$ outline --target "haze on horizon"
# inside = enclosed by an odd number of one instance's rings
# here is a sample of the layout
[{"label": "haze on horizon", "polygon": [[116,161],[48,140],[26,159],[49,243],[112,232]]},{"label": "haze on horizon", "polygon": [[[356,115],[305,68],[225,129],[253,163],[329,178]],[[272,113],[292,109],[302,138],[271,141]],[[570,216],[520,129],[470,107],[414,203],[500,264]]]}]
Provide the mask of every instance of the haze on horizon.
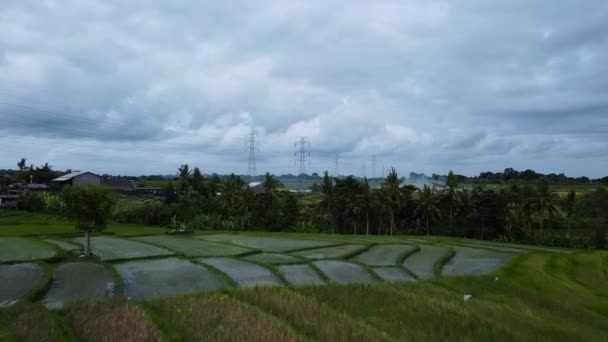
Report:
[{"label": "haze on horizon", "polygon": [[22,156],[37,165],[48,162],[58,169],[77,169],[116,174],[174,174],[180,164],[188,163],[208,173],[247,173],[246,135],[252,127],[259,132],[258,172],[295,173],[294,142],[304,135],[310,139],[312,156],[309,172],[333,171],[335,156],[339,155],[341,173],[361,174],[363,162],[370,176],[372,155],[376,156],[376,173],[393,166],[400,172],[446,173],[450,169],[466,176],[510,167],[576,176],[603,177],[608,169],[608,2],[599,0],[579,2],[529,1],[388,1],[360,2],[338,1],[238,1],[197,3],[186,1],[24,1],[10,0],[0,3],[0,168],[14,168]]}]

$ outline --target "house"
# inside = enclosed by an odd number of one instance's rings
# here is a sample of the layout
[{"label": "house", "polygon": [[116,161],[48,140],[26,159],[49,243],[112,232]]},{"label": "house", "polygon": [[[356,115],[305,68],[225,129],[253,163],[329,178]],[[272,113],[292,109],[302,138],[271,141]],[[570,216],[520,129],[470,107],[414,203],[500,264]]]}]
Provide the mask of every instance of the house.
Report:
[{"label": "house", "polygon": [[263,190],[263,186],[262,182],[261,182],[257,181],[259,182],[250,182],[248,185],[254,192],[255,193],[261,192]]},{"label": "house", "polygon": [[134,189],[136,191],[138,195],[155,197],[163,195],[163,189],[159,187],[138,187]]},{"label": "house", "polygon": [[9,194],[11,195],[0,195],[0,207],[16,207],[19,197],[19,195],[15,195]]},{"label": "house", "polygon": [[121,192],[133,192],[135,189],[131,182],[130,182],[128,178],[124,177],[104,177],[102,180],[102,184],[107,187],[114,191]]},{"label": "house", "polygon": [[101,184],[101,176],[97,175],[90,172],[72,172],[52,180],[52,184],[59,187],[63,187],[67,185],[80,185],[84,186],[93,184],[97,184],[97,185]]},{"label": "house", "polygon": [[46,184],[45,184],[30,183],[25,185],[25,189],[32,192],[44,192],[48,190],[49,190],[50,187]]}]

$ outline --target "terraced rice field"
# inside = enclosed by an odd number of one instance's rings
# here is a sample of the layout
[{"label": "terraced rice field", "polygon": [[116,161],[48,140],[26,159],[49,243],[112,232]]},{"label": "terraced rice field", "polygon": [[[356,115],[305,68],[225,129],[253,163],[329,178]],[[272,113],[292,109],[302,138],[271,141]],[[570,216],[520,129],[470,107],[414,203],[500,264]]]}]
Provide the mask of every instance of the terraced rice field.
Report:
[{"label": "terraced rice field", "polygon": [[376,282],[374,278],[366,269],[359,265],[347,262],[334,260],[320,260],[314,262],[315,266],[319,268],[329,279],[337,283],[345,284],[352,283],[371,283]]},{"label": "terraced rice field", "polygon": [[[53,279],[41,302],[49,308],[61,308],[64,304],[83,299],[99,299],[113,294],[120,297],[123,293],[114,293],[113,268],[119,277],[118,286],[124,283],[124,296],[131,299],[143,299],[218,290],[234,286],[249,287],[264,285],[284,285],[291,286],[362,283],[373,283],[381,281],[406,282],[434,278],[436,273],[448,276],[490,273],[509,262],[516,256],[527,251],[515,247],[486,245],[482,248],[466,241],[450,241],[451,245],[438,245],[416,242],[404,237],[358,237],[334,235],[326,236],[326,240],[318,236],[306,239],[273,235],[214,234],[191,237],[159,235],[124,238],[101,236],[92,238],[93,252],[102,262],[63,262],[55,266]],[[40,260],[59,255],[59,250],[71,251],[84,242],[82,238],[73,239],[74,243],[59,239],[40,240],[19,238],[0,238],[0,242],[6,249],[0,251],[4,262],[35,259]],[[11,304],[22,298],[38,285],[46,272],[37,264],[18,264],[1,266],[0,302]]]},{"label": "terraced rice field", "polygon": [[163,236],[145,236],[131,239],[155,245],[172,250],[184,255],[194,257],[221,256],[232,256],[251,252],[251,250],[246,248],[230,245],[185,237]]},{"label": "terraced rice field", "polygon": [[70,262],[59,265],[55,270],[52,284],[43,301],[44,305],[48,308],[60,308],[65,304],[80,300],[90,300],[99,299],[112,295],[115,287],[110,271],[103,265],[90,262]]},{"label": "terraced rice field", "polygon": [[8,262],[25,261],[46,259],[50,259],[58,254],[58,249],[52,245],[51,245],[40,240],[12,237],[0,237],[0,263]]},{"label": "terraced rice field", "polygon": [[352,260],[372,266],[396,266],[400,258],[417,250],[417,247],[412,245],[404,245],[388,244],[386,245],[375,245],[362,253],[354,257]]},{"label": "terraced rice field", "polygon": [[198,260],[203,263],[213,266],[226,274],[236,282],[240,287],[250,287],[260,285],[282,285],[281,281],[268,269],[252,263],[230,258],[204,258]]},{"label": "terraced rice field", "polygon": [[[174,253],[166,249],[143,243],[124,239],[109,237],[93,237],[91,240],[92,249],[94,254],[102,260],[107,261],[123,259],[128,259],[161,256],[166,256],[174,254]],[[73,240],[82,245],[84,244],[84,238],[77,238]]]},{"label": "terraced rice field", "polygon": [[435,266],[439,260],[450,252],[449,247],[428,245],[419,245],[420,250],[404,260],[403,266],[404,266],[411,271],[420,279],[431,279],[435,277]]},{"label": "terraced rice field", "polygon": [[372,269],[379,277],[386,281],[402,282],[403,281],[415,281],[415,278],[410,275],[407,271],[400,267],[376,267]]},{"label": "terraced rice field", "polygon": [[245,235],[219,234],[217,235],[205,235],[198,238],[210,241],[214,241],[228,243],[269,252],[283,252],[301,249],[325,246],[335,244],[335,243],[327,241],[310,240],[267,237],[262,237]]},{"label": "terraced rice field", "polygon": [[500,251],[476,248],[453,246],[455,254],[451,260],[445,264],[442,270],[442,273],[447,276],[466,275],[475,275],[486,274],[494,271],[506,264],[519,254]]},{"label": "terraced rice field", "polygon": [[[58,249],[70,250],[74,247],[60,239],[43,240],[29,239],[10,240],[56,253],[54,258],[42,263],[4,261],[0,265],[0,306],[11,306],[0,310],[0,340],[51,340],[96,340],[103,336],[109,340],[150,341],[175,340],[353,340],[388,341],[401,340],[536,340],[607,340],[608,328],[606,321],[608,284],[605,272],[608,259],[606,252],[554,253],[547,252],[527,253],[533,249],[526,246],[476,243],[468,241],[400,237],[343,237],[339,235],[313,235],[308,239],[299,239],[297,234],[280,236],[276,234],[234,235],[223,233],[197,237],[153,236],[130,238],[94,237],[93,249],[100,259],[84,261]],[[28,256],[37,260],[48,259],[48,255],[33,249]],[[473,300],[464,303],[462,294],[473,294]],[[479,276],[488,272],[501,278]]]},{"label": "terraced rice field", "polygon": [[4,265],[0,265],[0,307],[4,307],[9,306],[24,298],[34,287],[36,287],[43,278],[45,274],[45,270],[40,265],[33,263],[21,263],[23,264]]},{"label": "terraced rice field", "polygon": [[259,263],[268,264],[283,264],[292,263],[303,262],[303,259],[295,257],[290,255],[274,253],[260,253],[258,254],[251,255],[244,257],[245,260]]},{"label": "terraced rice field", "polygon": [[125,287],[125,295],[131,299],[146,299],[156,297],[215,290],[229,286],[223,278],[207,268],[189,261],[175,258],[165,258],[167,259],[133,261],[122,263],[115,265],[117,271],[123,279]]},{"label": "terraced rice field", "polygon": [[68,242],[63,240],[53,239],[44,239],[43,241],[58,247],[59,248],[64,251],[72,251],[81,249],[82,248],[78,245],[74,243]]},{"label": "terraced rice field", "polygon": [[284,265],[276,267],[278,270],[286,280],[290,284],[294,286],[311,285],[321,285],[326,283],[321,277],[310,265],[304,264],[299,264],[297,265]]},{"label": "terraced rice field", "polygon": [[365,249],[368,247],[364,245],[346,244],[348,245],[335,246],[315,249],[305,250],[297,252],[291,254],[302,257],[308,259],[330,259],[343,258],[349,256]]}]

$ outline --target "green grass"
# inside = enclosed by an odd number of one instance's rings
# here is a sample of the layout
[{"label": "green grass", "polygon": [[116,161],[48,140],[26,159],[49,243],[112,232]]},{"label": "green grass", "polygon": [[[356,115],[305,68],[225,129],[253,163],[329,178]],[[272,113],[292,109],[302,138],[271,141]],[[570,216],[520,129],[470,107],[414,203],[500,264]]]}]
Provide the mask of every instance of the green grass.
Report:
[{"label": "green grass", "polygon": [[102,302],[78,303],[68,306],[60,312],[72,329],[80,341],[163,341],[164,337],[161,331],[152,321],[143,309],[133,303],[118,299],[109,299]]},{"label": "green grass", "polygon": [[6,340],[2,334],[2,327],[0,327],[0,341],[10,341],[11,336],[15,341],[77,341],[69,327],[58,317],[44,308],[41,304],[22,304],[0,312],[0,321],[4,320],[5,324],[5,329]]},{"label": "green grass", "polygon": [[0,237],[0,263],[8,262],[25,261],[48,259],[55,257],[59,254],[59,249],[53,245],[38,240],[14,237]]},{"label": "green grass", "polygon": [[[517,340],[570,341],[608,341],[608,251],[557,253],[546,251],[534,251],[519,256],[511,263],[490,275],[478,276],[443,277],[430,281],[340,285],[333,283],[321,286],[284,287],[231,288],[217,292],[163,298],[140,304],[117,298],[88,303],[73,303],[56,312],[45,310],[40,304],[24,302],[0,311],[0,340],[69,340],[75,337],[81,340],[127,340],[131,341],[188,340],[241,340],[254,341],[277,340],[364,340],[467,341],[474,340],[507,341]],[[442,261],[447,248],[432,253],[434,263]],[[180,275],[169,276],[161,282],[179,281]],[[479,244],[490,251],[495,244]],[[465,293],[473,296],[469,302],[462,299]]]},{"label": "green grass", "polygon": [[[121,298],[107,298],[95,302],[70,304],[59,311],[48,311],[39,303],[50,287],[41,280],[35,295],[26,295],[24,300],[9,309],[0,309],[0,340],[98,340],[102,339],[139,341],[176,340],[382,340],[451,341],[490,340],[608,341],[608,251],[582,251],[486,242],[455,238],[398,236],[390,237],[289,233],[255,233],[202,235],[194,237],[159,235],[160,228],[124,225],[119,235],[157,235],[142,239],[178,251],[180,261],[187,262],[212,245],[222,250],[245,249],[237,246],[247,244],[249,248],[286,251],[293,250],[312,252],[318,248],[335,250],[337,245],[355,244],[367,247],[373,244],[392,244],[390,248],[373,247],[353,259],[373,264],[385,260],[402,263],[414,273],[432,275],[435,268],[451,261],[450,248],[461,252],[467,247],[477,249],[469,259],[484,258],[509,251],[525,251],[507,265],[490,275],[448,277],[405,283],[376,282],[377,276],[370,274],[375,284],[338,285],[332,282],[323,286],[246,288],[220,287],[219,291],[163,298],[142,303],[129,302]],[[155,256],[148,260],[137,260],[130,263],[158,263],[147,271],[150,276],[139,281],[153,287],[159,284],[169,287],[180,286],[180,282],[191,284],[211,275],[224,279],[214,267],[202,276],[186,277],[192,271],[159,273],[173,268],[161,263],[166,257]],[[262,272],[247,274],[253,267],[239,260],[257,255],[262,263],[281,259],[286,255],[260,254],[249,254],[229,259],[241,262],[242,269],[232,268],[243,281],[254,284],[263,278],[275,279],[277,269],[281,274],[276,281],[296,278],[284,276],[281,268],[269,265]],[[93,246],[96,252],[96,242],[107,240],[106,252],[121,257],[147,257],[153,245],[141,246],[133,240],[96,237]],[[32,254],[54,248],[39,238],[19,238],[1,239],[7,248],[0,252],[14,259],[21,253]],[[37,235],[48,235],[41,214],[18,213],[17,218],[0,211],[0,224],[24,217],[39,228]],[[398,246],[404,244],[420,246],[421,250],[404,259]],[[338,253],[332,263],[344,263],[353,253]],[[371,267],[352,263],[358,271],[368,273]],[[299,264],[317,272],[319,268],[303,262]],[[51,258],[49,268],[56,268],[58,260]],[[204,241],[211,236],[219,237],[219,242]],[[469,302],[463,300],[464,294],[474,295]],[[112,271],[127,263],[113,263]],[[60,235],[52,238],[64,241],[72,241]],[[327,273],[344,270],[325,267]],[[210,290],[204,287],[182,292]],[[321,279],[328,280],[328,274],[318,274]],[[70,255],[61,255],[63,261]]]},{"label": "green grass", "polygon": [[[51,236],[74,235],[79,235],[82,233],[75,229],[73,223],[63,217],[49,215],[41,213],[35,213],[6,209],[0,209],[0,237],[5,236]],[[128,236],[163,234],[166,230],[157,226],[147,226],[136,224],[129,224],[111,223],[105,231],[104,229],[104,234],[112,234],[118,236]]]},{"label": "green grass", "polygon": [[173,326],[178,333],[182,335],[184,340],[227,341],[298,341],[302,338],[279,319],[262,311],[258,308],[223,294],[212,294],[156,300],[150,303],[150,307],[160,316]]},{"label": "green grass", "polygon": [[[319,301],[313,300],[295,292],[285,289],[256,288],[249,291],[234,291],[231,295],[261,308],[273,315],[287,322],[299,332],[309,339],[319,341],[375,341],[390,340],[380,331],[372,328],[330,307]],[[322,287],[312,287],[313,291]]]}]

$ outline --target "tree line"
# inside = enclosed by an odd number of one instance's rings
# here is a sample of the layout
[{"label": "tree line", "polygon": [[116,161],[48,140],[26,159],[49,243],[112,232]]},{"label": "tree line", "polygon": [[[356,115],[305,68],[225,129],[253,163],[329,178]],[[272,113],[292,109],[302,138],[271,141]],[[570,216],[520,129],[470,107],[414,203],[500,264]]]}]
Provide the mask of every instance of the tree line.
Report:
[{"label": "tree line", "polygon": [[[565,194],[552,193],[547,178],[540,178],[533,182],[512,180],[502,187],[496,189],[480,186],[461,185],[461,179],[451,171],[445,178],[445,185],[419,188],[405,184],[393,168],[380,182],[380,186],[372,188],[366,178],[334,177],[325,172],[319,182],[312,186],[313,195],[303,195],[287,190],[276,177],[267,173],[259,186],[251,187],[242,177],[233,174],[221,177],[217,175],[204,176],[199,168],[185,164],[179,167],[177,181],[166,186],[161,200],[146,200],[135,206],[116,209],[113,219],[123,222],[179,227],[189,229],[295,231],[349,234],[415,234],[455,236],[488,240],[496,240],[589,248],[605,246],[608,217],[608,190],[599,184],[595,191],[583,194],[572,191]],[[22,208],[60,213],[66,208],[59,195],[24,194]]]},{"label": "tree line", "polygon": [[152,202],[133,211],[131,217],[125,214],[124,219],[153,224],[170,224],[176,220],[193,229],[217,229],[321,232],[347,234],[405,234],[445,235],[490,240],[514,241],[562,246],[591,247],[605,245],[606,226],[608,221],[608,190],[600,186],[593,193],[581,194],[572,191],[563,196],[551,191],[547,179],[541,178],[534,183],[514,181],[497,190],[481,187],[461,187],[457,176],[451,170],[446,178],[444,186],[419,188],[405,184],[393,168],[376,188],[371,188],[367,179],[352,177],[333,177],[326,171],[320,182],[312,186],[313,196],[297,194],[289,191],[272,175],[266,173],[259,187],[253,189],[238,175],[204,177],[198,168],[190,169],[187,164],[179,168],[179,181],[176,187],[169,185],[165,190],[164,203]]}]

